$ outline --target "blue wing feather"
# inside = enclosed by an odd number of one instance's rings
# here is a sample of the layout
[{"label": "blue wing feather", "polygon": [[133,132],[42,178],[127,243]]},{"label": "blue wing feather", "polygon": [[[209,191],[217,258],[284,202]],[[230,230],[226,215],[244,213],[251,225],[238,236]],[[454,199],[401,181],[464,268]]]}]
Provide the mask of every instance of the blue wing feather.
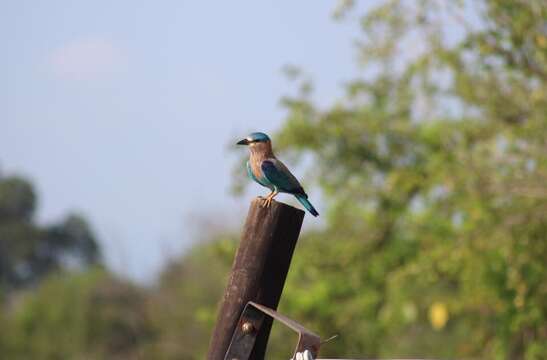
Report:
[{"label": "blue wing feather", "polygon": [[317,211],[309,201],[307,195],[298,181],[280,161],[276,159],[269,159],[264,161],[260,164],[264,179],[276,187],[278,191],[289,193],[295,195],[297,199],[314,217],[319,215]]},{"label": "blue wing feather", "polygon": [[279,161],[275,162],[271,160],[264,160],[261,165],[261,169],[263,173],[267,180],[277,187],[279,191],[285,192],[293,194],[305,194],[305,193],[298,181]]}]

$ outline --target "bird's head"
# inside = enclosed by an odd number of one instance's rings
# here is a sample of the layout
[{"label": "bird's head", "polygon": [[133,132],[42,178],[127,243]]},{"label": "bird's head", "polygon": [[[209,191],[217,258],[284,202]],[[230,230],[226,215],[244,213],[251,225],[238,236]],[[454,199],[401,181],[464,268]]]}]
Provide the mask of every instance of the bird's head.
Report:
[{"label": "bird's head", "polygon": [[251,145],[257,143],[263,143],[270,142],[270,138],[265,133],[259,132],[254,132],[250,134],[245,138],[236,143],[238,144],[236,145]]},{"label": "bird's head", "polygon": [[237,145],[247,145],[252,153],[271,153],[271,141],[268,135],[264,133],[260,132],[253,132],[243,139],[238,142],[237,141]]}]

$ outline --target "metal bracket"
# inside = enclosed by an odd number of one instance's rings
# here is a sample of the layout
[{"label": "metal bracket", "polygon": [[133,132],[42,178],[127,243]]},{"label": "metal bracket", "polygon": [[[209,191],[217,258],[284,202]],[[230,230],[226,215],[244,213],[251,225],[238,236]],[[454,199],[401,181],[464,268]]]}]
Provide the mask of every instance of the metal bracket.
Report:
[{"label": "metal bracket", "polygon": [[319,336],[304,327],[295,321],[265,306],[252,302],[248,302],[245,307],[241,315],[235,330],[224,360],[248,360],[253,348],[260,329],[266,316],[268,316],[282,323],[291,329],[298,333],[298,342],[293,357],[294,358],[297,352],[302,352],[305,350],[309,350],[314,358],[316,358],[321,344]]}]

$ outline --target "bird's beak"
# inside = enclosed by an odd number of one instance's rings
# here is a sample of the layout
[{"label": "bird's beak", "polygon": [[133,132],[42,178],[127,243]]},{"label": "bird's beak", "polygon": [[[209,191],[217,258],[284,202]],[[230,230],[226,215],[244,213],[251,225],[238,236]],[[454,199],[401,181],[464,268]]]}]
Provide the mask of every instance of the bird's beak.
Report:
[{"label": "bird's beak", "polygon": [[245,139],[240,140],[238,143],[237,141],[237,145],[247,145],[249,144],[249,140]]}]

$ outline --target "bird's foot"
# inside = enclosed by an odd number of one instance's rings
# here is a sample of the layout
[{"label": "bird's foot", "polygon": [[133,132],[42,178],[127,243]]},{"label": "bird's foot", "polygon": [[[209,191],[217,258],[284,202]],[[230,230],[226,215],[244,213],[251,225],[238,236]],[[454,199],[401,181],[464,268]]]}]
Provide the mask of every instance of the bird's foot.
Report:
[{"label": "bird's foot", "polygon": [[261,207],[265,207],[267,208],[271,206],[271,203],[273,199],[274,198],[270,196],[272,195],[270,195],[265,198],[259,197],[261,201]]}]

